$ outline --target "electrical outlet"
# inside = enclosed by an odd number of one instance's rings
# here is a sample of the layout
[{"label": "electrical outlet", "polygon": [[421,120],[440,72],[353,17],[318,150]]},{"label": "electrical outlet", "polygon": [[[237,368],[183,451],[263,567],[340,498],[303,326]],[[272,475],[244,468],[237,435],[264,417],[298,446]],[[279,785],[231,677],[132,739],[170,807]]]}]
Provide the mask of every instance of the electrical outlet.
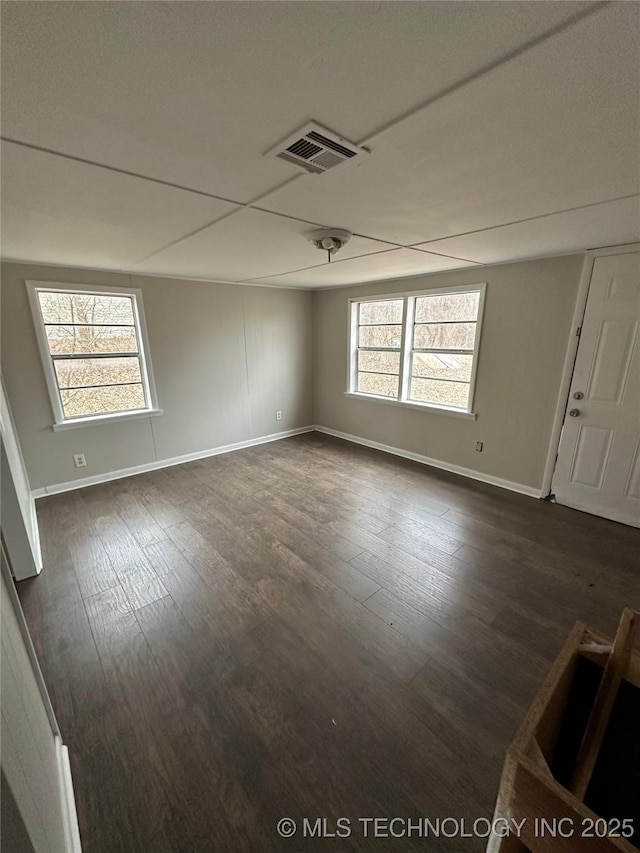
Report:
[{"label": "electrical outlet", "polygon": [[81,454],[73,454],[74,464],[76,468],[86,467],[87,464],[85,456],[82,452]]},{"label": "electrical outlet", "polygon": [[276,414],[276,420],[278,421],[282,420],[282,411],[277,411]]},{"label": "electrical outlet", "polygon": [[476,451],[478,452],[482,452],[483,450],[483,443],[482,441],[478,441],[476,444]]}]

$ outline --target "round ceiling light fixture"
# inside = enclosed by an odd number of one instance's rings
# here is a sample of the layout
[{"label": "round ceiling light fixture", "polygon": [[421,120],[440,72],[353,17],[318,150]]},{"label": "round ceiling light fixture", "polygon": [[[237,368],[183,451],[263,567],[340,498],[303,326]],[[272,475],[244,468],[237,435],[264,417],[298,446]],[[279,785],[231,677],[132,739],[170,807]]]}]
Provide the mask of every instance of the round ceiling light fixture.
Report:
[{"label": "round ceiling light fixture", "polygon": [[349,241],[352,236],[351,232],[341,229],[319,229],[308,234],[308,239],[319,249],[327,252],[328,262],[331,262],[331,258],[335,254]]}]

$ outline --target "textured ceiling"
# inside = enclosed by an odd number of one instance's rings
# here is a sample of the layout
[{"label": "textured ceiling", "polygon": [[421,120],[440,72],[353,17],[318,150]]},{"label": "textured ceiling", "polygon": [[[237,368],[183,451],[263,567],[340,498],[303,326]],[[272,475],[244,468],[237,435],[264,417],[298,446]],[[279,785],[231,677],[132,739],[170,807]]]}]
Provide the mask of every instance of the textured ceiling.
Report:
[{"label": "textured ceiling", "polygon": [[[2,42],[2,176],[3,258],[192,278],[316,288],[578,250],[640,239],[639,176],[639,4],[565,2],[300,2],[120,3],[81,2],[4,2]],[[370,156],[323,175],[308,175],[263,153],[311,119],[369,149]],[[316,226],[346,227],[356,235],[331,265],[305,238]]]}]

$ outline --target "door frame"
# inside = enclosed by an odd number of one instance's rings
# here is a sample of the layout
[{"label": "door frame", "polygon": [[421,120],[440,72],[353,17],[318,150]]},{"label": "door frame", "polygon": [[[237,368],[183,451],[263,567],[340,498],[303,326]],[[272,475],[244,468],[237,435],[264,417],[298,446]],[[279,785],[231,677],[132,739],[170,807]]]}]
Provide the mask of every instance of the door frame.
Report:
[{"label": "door frame", "polygon": [[559,449],[561,435],[567,409],[572,378],[580,340],[579,330],[581,329],[585,313],[593,270],[596,259],[600,257],[631,253],[640,251],[640,243],[632,243],[588,250],[585,253],[583,267],[579,284],[571,328],[571,333],[566,351],[552,429],[550,443],[546,461],[541,490],[541,498],[548,498],[551,493],[552,481]]}]

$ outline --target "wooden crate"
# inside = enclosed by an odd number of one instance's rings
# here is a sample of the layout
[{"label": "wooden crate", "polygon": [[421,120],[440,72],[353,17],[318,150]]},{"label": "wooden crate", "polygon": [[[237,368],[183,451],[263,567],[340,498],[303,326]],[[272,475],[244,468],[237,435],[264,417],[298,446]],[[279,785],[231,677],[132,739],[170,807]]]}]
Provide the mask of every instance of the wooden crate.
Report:
[{"label": "wooden crate", "polygon": [[[526,820],[518,838],[514,834],[504,838],[492,835],[486,853],[519,853],[523,851],[569,853],[638,853],[639,848],[623,837],[584,837],[592,824],[600,834],[611,826],[585,804],[579,791],[572,793],[580,783],[575,781],[588,752],[592,753],[593,770],[609,718],[594,721],[593,717],[602,711],[603,692],[609,691],[612,706],[618,695],[633,695],[635,703],[636,692],[620,685],[628,684],[640,690],[640,654],[631,648],[638,615],[627,609],[626,618],[631,624],[621,649],[621,626],[614,640],[581,623],[576,624],[537,695],[506,755],[494,818]],[[579,682],[590,669],[592,697],[587,708],[581,711],[585,720],[579,732],[576,724],[577,749],[571,779],[565,778],[568,769],[560,764],[571,753],[572,727],[567,720],[569,702],[575,711],[575,698],[582,688]],[[624,737],[635,744],[640,742],[640,714]],[[541,831],[563,819],[561,826],[565,833],[574,830],[569,838]],[[631,769],[631,782],[640,798],[640,766]],[[600,743],[593,743],[594,730],[600,728]],[[616,666],[620,669],[616,684],[614,679]],[[585,791],[589,781],[582,781]]]}]

